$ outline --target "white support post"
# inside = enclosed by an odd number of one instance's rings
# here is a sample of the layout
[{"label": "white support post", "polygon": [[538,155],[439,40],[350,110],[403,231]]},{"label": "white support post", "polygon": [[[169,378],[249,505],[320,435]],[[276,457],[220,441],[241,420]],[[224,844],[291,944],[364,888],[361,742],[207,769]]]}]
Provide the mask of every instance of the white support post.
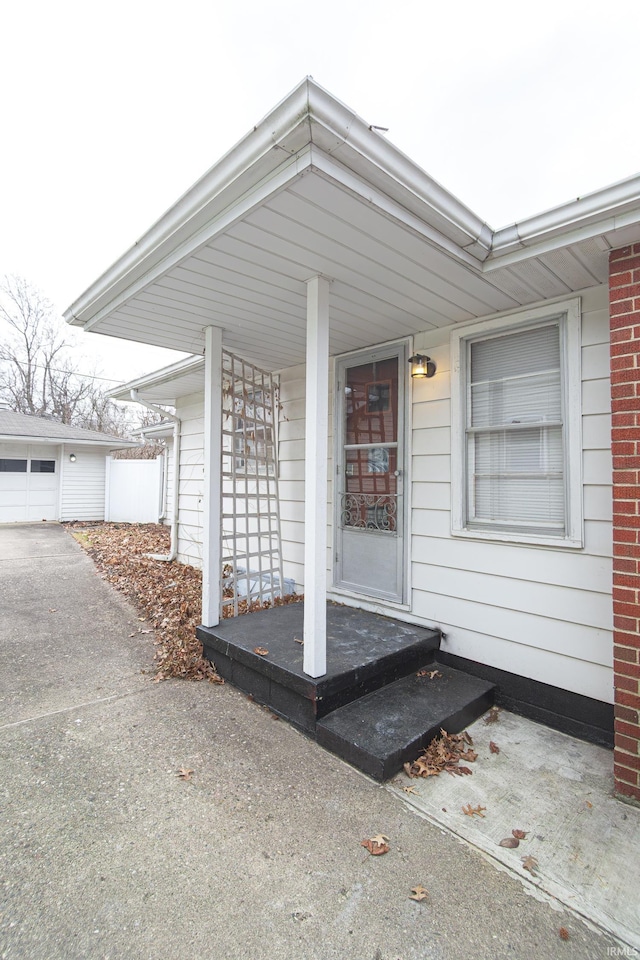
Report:
[{"label": "white support post", "polygon": [[[205,391],[204,414],[204,504],[203,549],[202,624],[208,627],[216,626],[220,621],[221,585],[221,460],[222,438],[222,329],[210,326],[205,329]],[[173,496],[178,498],[178,489]]]},{"label": "white support post", "polygon": [[304,636],[303,671],[313,678],[326,674],[326,601],[327,579],[327,476],[329,327],[329,280],[318,275],[307,282],[306,395],[305,458]]}]

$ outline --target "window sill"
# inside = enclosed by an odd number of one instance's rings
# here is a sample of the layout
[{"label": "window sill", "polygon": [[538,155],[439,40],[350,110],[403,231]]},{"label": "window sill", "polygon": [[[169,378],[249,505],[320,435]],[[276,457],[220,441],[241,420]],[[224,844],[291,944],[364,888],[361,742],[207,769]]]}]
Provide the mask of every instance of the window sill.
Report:
[{"label": "window sill", "polygon": [[584,540],[567,537],[539,536],[520,533],[511,533],[504,531],[473,530],[463,529],[451,529],[451,535],[456,538],[492,542],[513,544],[527,546],[538,546],[548,548],[579,550],[584,548]]}]

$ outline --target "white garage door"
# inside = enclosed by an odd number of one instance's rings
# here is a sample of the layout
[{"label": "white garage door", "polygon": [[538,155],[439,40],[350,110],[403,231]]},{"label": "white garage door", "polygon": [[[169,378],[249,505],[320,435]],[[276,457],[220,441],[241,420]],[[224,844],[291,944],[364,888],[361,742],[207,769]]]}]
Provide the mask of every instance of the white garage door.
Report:
[{"label": "white garage door", "polygon": [[0,522],[9,522],[55,520],[58,515],[58,472],[57,447],[22,447],[15,445],[0,444]]}]

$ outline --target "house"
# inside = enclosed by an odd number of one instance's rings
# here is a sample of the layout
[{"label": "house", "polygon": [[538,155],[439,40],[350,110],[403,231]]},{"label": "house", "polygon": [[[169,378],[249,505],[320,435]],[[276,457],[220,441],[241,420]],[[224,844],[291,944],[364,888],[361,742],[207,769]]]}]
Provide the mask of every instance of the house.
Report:
[{"label": "house", "polygon": [[51,419],[14,412],[2,406],[0,410],[0,522],[17,522],[47,520],[104,520],[107,459],[112,450],[135,446],[130,442],[96,431],[68,425]]},{"label": "house", "polygon": [[[264,448],[254,482],[276,481],[282,576],[304,590],[304,675],[318,679],[326,674],[326,599],[441,632],[439,661],[499,684],[508,701],[535,718],[602,742],[615,742],[614,769],[616,794],[640,801],[638,542],[638,347],[640,308],[640,175],[495,231],[341,102],[307,78],[215,165],[67,310],[64,318],[83,329],[191,352],[200,357],[137,384],[138,397],[174,404],[180,425],[178,556],[203,566],[203,627],[218,631],[223,597],[221,578],[225,483],[231,474]],[[264,534],[247,528],[233,533],[247,539],[247,557]],[[269,449],[277,440],[277,471],[270,466]]]}]

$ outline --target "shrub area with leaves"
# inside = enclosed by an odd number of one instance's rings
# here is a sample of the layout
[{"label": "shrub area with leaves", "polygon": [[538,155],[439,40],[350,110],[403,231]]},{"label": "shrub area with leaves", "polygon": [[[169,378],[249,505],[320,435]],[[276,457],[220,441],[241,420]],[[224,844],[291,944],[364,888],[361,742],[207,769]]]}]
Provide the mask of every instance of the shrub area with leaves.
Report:
[{"label": "shrub area with leaves", "polygon": [[170,547],[170,533],[169,528],[154,524],[101,523],[97,524],[72,523],[66,525],[74,537],[88,552],[104,579],[122,591],[144,617],[155,634],[156,650],[154,656],[157,666],[156,681],[174,677],[222,683],[213,665],[203,657],[202,645],[194,633],[201,617],[202,573],[196,567],[176,562],[165,562],[152,559],[149,554],[166,555]]}]

